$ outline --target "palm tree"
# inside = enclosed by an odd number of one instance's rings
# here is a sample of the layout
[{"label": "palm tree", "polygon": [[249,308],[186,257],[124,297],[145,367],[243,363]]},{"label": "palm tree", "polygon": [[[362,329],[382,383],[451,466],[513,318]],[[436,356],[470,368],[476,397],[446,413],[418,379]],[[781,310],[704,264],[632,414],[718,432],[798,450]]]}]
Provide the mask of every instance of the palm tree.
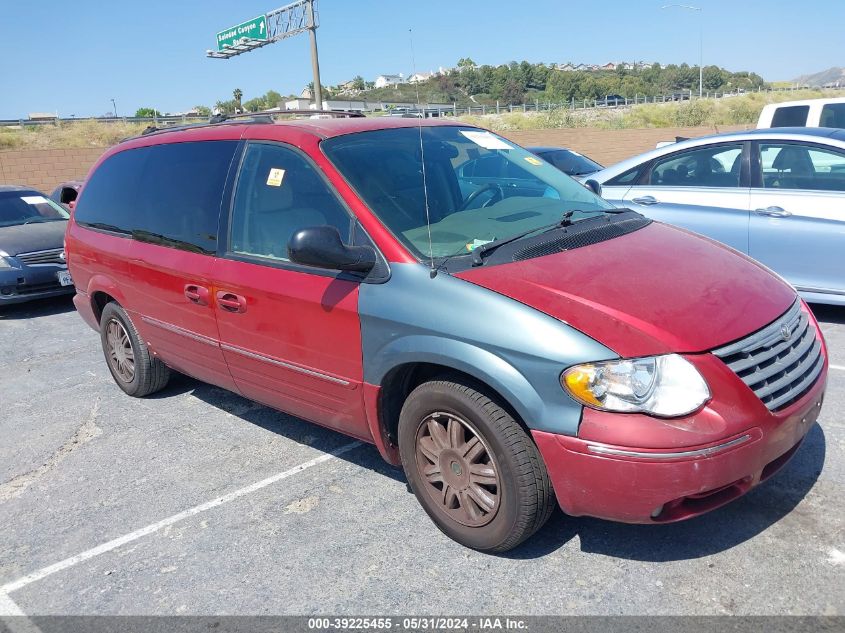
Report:
[{"label": "palm tree", "polygon": [[243,95],[242,91],[238,88],[236,88],[233,92],[233,94],[234,98],[237,103],[237,106],[240,111],[242,109],[241,104],[241,100]]}]

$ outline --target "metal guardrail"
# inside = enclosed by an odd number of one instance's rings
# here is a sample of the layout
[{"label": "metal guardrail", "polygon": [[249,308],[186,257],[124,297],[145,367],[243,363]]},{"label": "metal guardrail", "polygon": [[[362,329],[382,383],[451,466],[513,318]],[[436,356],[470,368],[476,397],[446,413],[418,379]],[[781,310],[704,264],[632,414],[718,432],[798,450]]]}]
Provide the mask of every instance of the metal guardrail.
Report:
[{"label": "metal guardrail", "polygon": [[[455,103],[452,107],[445,106],[429,107],[426,103],[409,110],[400,109],[394,110],[366,111],[367,114],[377,114],[386,115],[392,112],[424,112],[427,117],[444,116],[484,115],[514,112],[537,112],[563,109],[572,110],[584,110],[629,107],[635,105],[655,103],[664,103],[699,100],[698,96],[687,90],[656,96],[637,95],[633,98],[613,100],[596,99],[572,100],[566,103],[536,100],[532,102],[519,104],[497,102],[493,105],[459,106]],[[34,126],[83,121],[95,121],[107,123],[145,123],[159,127],[192,123],[208,122],[208,117],[177,115],[179,116],[135,117],[78,117],[37,120],[21,119],[0,120],[0,127],[19,126]],[[753,93],[794,92],[796,88],[785,88],[729,93],[705,92],[704,99],[720,99],[741,96]],[[845,87],[826,89],[845,93]]]}]

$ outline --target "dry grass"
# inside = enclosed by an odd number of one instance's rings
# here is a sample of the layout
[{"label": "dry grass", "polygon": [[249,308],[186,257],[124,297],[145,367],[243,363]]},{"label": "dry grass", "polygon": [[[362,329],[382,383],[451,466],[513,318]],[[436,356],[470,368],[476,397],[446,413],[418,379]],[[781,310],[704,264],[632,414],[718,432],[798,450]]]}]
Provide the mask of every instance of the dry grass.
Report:
[{"label": "dry grass", "polygon": [[462,120],[498,131],[509,131],[535,129],[592,127],[615,129],[682,127],[755,124],[764,105],[791,100],[843,96],[842,91],[802,90],[791,92],[757,93],[719,99],[696,99],[690,102],[679,102],[641,105],[624,108],[577,110],[560,109],[547,112],[463,116]]},{"label": "dry grass", "polygon": [[127,137],[139,134],[149,124],[143,123],[103,122],[96,121],[81,121],[10,128],[0,128],[0,149],[49,149],[99,147],[108,147]]}]

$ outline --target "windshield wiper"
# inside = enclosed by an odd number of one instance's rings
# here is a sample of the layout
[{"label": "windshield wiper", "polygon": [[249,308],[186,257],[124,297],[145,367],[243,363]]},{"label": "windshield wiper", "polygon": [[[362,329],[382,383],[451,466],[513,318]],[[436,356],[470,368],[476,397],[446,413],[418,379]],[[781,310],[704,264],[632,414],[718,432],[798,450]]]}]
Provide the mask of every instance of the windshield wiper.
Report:
[{"label": "windshield wiper", "polygon": [[563,214],[563,218],[560,222],[561,226],[569,226],[574,223],[571,219],[575,213],[592,214],[619,214],[628,211],[627,209],[615,208],[603,209],[585,210],[577,209],[568,211]]},{"label": "windshield wiper", "polygon": [[472,252],[472,266],[479,266],[484,264],[484,256],[502,246],[511,243],[538,232],[547,232],[554,229],[569,226],[573,224],[572,217],[575,213],[609,213],[613,214],[626,212],[626,209],[614,209],[592,210],[572,210],[565,212],[560,220],[552,224],[538,227],[522,232],[507,238],[494,240],[476,248]]}]

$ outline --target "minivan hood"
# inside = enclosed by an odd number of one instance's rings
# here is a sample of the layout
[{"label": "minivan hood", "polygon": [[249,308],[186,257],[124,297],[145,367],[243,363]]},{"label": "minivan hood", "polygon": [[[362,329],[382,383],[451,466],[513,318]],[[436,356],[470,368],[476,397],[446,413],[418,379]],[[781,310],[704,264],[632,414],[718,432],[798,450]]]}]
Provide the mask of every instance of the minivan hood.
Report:
[{"label": "minivan hood", "polygon": [[22,253],[59,248],[62,247],[67,224],[67,220],[58,220],[48,222],[4,227],[0,227],[0,251],[12,256]]},{"label": "minivan hood", "polygon": [[569,324],[626,358],[667,353],[691,353],[705,351],[741,338],[773,321],[790,307],[797,297],[790,286],[759,264],[737,252],[708,239],[677,228],[655,222],[639,230],[604,242],[530,260],[467,270],[455,276],[510,297]]}]

